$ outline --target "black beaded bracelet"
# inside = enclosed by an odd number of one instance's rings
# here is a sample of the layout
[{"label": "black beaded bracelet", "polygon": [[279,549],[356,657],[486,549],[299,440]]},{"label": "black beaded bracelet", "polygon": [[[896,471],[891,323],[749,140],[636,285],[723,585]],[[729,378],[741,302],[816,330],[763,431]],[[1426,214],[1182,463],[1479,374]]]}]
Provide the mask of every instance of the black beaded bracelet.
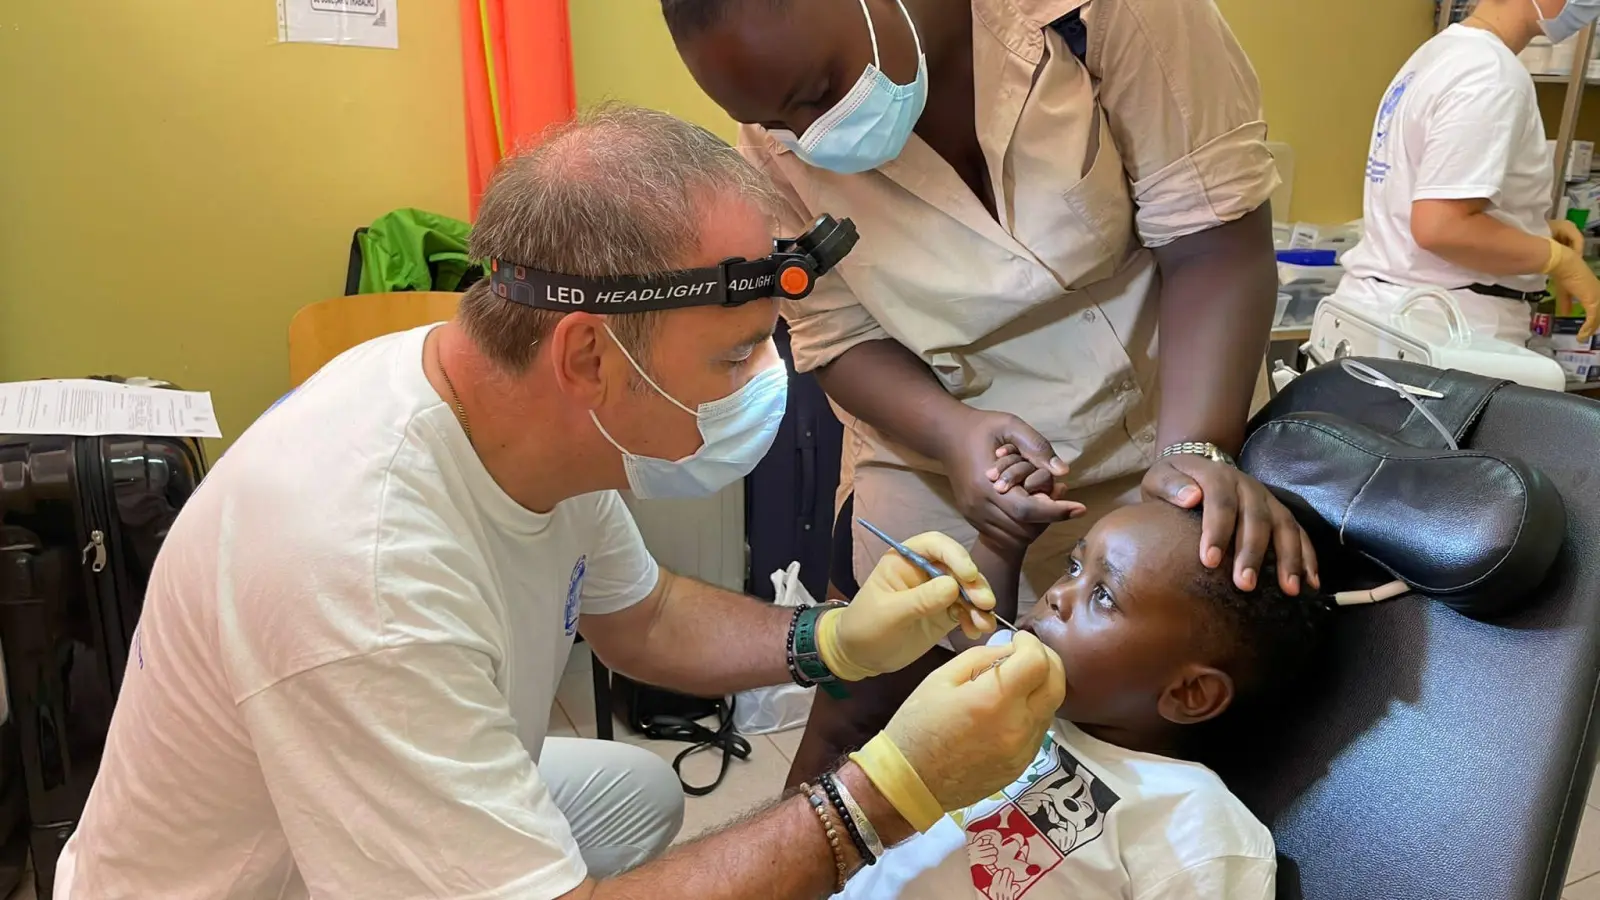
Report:
[{"label": "black beaded bracelet", "polygon": [[838,817],[843,823],[852,842],[865,865],[872,866],[877,860],[850,813],[840,794],[835,777],[829,773],[819,778],[819,782]]},{"label": "black beaded bracelet", "polygon": [[791,619],[785,644],[786,654],[786,665],[794,683],[803,687],[813,687],[814,683],[807,679],[800,670],[795,655],[795,637],[800,615],[805,607],[797,606]]}]

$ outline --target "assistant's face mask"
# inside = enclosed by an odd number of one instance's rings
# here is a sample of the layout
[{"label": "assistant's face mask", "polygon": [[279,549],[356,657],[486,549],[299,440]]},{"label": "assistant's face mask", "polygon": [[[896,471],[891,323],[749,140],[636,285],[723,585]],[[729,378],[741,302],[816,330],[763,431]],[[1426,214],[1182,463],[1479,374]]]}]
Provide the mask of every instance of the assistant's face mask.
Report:
[{"label": "assistant's face mask", "polygon": [[1559,43],[1573,37],[1586,26],[1600,18],[1600,0],[1568,0],[1561,12],[1554,19],[1545,19],[1536,2],[1534,6],[1542,29],[1552,43]]},{"label": "assistant's face mask", "polygon": [[589,415],[603,437],[621,453],[631,492],[640,499],[692,498],[711,495],[749,474],[766,454],[775,439],[786,408],[788,377],[783,361],[763,371],[731,395],[691,409],[665,392],[652,380],[607,326],[607,331],[638,374],[656,392],[683,411],[695,417],[703,444],[694,454],[676,461],[633,454],[621,446],[604,428],[592,410]]},{"label": "assistant's face mask", "polygon": [[785,130],[773,130],[771,135],[809,165],[843,174],[856,174],[874,169],[896,158],[903,149],[924,109],[928,97],[926,62],[915,25],[903,3],[897,0],[901,12],[911,28],[917,49],[918,67],[914,81],[908,85],[896,85],[882,70],[875,27],[865,0],[860,0],[873,46],[873,63],[867,66],[851,90],[830,110],[811,124],[800,138]]}]

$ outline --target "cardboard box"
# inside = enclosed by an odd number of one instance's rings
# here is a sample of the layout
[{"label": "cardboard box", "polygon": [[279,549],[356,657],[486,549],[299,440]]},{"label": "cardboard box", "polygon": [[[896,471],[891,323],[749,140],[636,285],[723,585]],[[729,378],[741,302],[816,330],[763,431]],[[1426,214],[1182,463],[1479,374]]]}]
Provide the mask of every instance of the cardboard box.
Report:
[{"label": "cardboard box", "polygon": [[[1592,167],[1595,148],[1594,142],[1574,140],[1571,146],[1565,168],[1567,182],[1580,182],[1588,179]],[[1557,141],[1547,141],[1547,149],[1550,159],[1555,163]],[[1557,164],[1556,169],[1562,168]]]},{"label": "cardboard box", "polygon": [[1568,383],[1581,383],[1600,382],[1600,353],[1593,351],[1556,351],[1554,355],[1556,360],[1562,367],[1566,374]]},{"label": "cardboard box", "polygon": [[1550,316],[1548,330],[1545,334],[1544,346],[1555,352],[1569,351],[1574,352],[1584,352],[1600,350],[1600,342],[1593,336],[1581,342],[1577,336],[1585,320],[1581,317],[1560,317]]}]

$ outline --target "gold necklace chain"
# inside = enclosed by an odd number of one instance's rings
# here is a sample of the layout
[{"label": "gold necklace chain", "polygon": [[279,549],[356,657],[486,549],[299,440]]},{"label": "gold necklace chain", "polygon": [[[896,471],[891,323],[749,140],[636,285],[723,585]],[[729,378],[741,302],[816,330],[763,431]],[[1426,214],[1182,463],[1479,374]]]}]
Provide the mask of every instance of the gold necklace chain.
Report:
[{"label": "gold necklace chain", "polygon": [[470,444],[472,440],[472,431],[466,412],[452,381],[445,369],[441,358],[437,360],[438,370],[446,383],[451,395],[455,416]]}]

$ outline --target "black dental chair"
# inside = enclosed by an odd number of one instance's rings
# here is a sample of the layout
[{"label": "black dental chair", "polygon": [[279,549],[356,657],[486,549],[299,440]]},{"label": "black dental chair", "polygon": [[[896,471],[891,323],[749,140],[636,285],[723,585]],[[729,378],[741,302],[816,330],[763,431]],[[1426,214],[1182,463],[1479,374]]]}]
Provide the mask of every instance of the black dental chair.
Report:
[{"label": "black dental chair", "polygon": [[[1557,488],[1565,505],[1566,542],[1525,605],[1483,621],[1421,596],[1339,610],[1327,662],[1302,703],[1251,741],[1250,758],[1223,777],[1274,831],[1280,856],[1279,897],[1317,900],[1526,900],[1559,898],[1595,765],[1600,633],[1600,403],[1509,384],[1489,394],[1458,432],[1460,446],[1520,458]],[[1296,379],[1252,423],[1252,434],[1285,417],[1309,411],[1330,413],[1420,446],[1432,446],[1410,403],[1396,393],[1350,378],[1332,363]],[[1425,388],[1447,382],[1449,373],[1401,362],[1364,360],[1396,381]],[[1452,553],[1449,538],[1440,541],[1440,557]]]}]

